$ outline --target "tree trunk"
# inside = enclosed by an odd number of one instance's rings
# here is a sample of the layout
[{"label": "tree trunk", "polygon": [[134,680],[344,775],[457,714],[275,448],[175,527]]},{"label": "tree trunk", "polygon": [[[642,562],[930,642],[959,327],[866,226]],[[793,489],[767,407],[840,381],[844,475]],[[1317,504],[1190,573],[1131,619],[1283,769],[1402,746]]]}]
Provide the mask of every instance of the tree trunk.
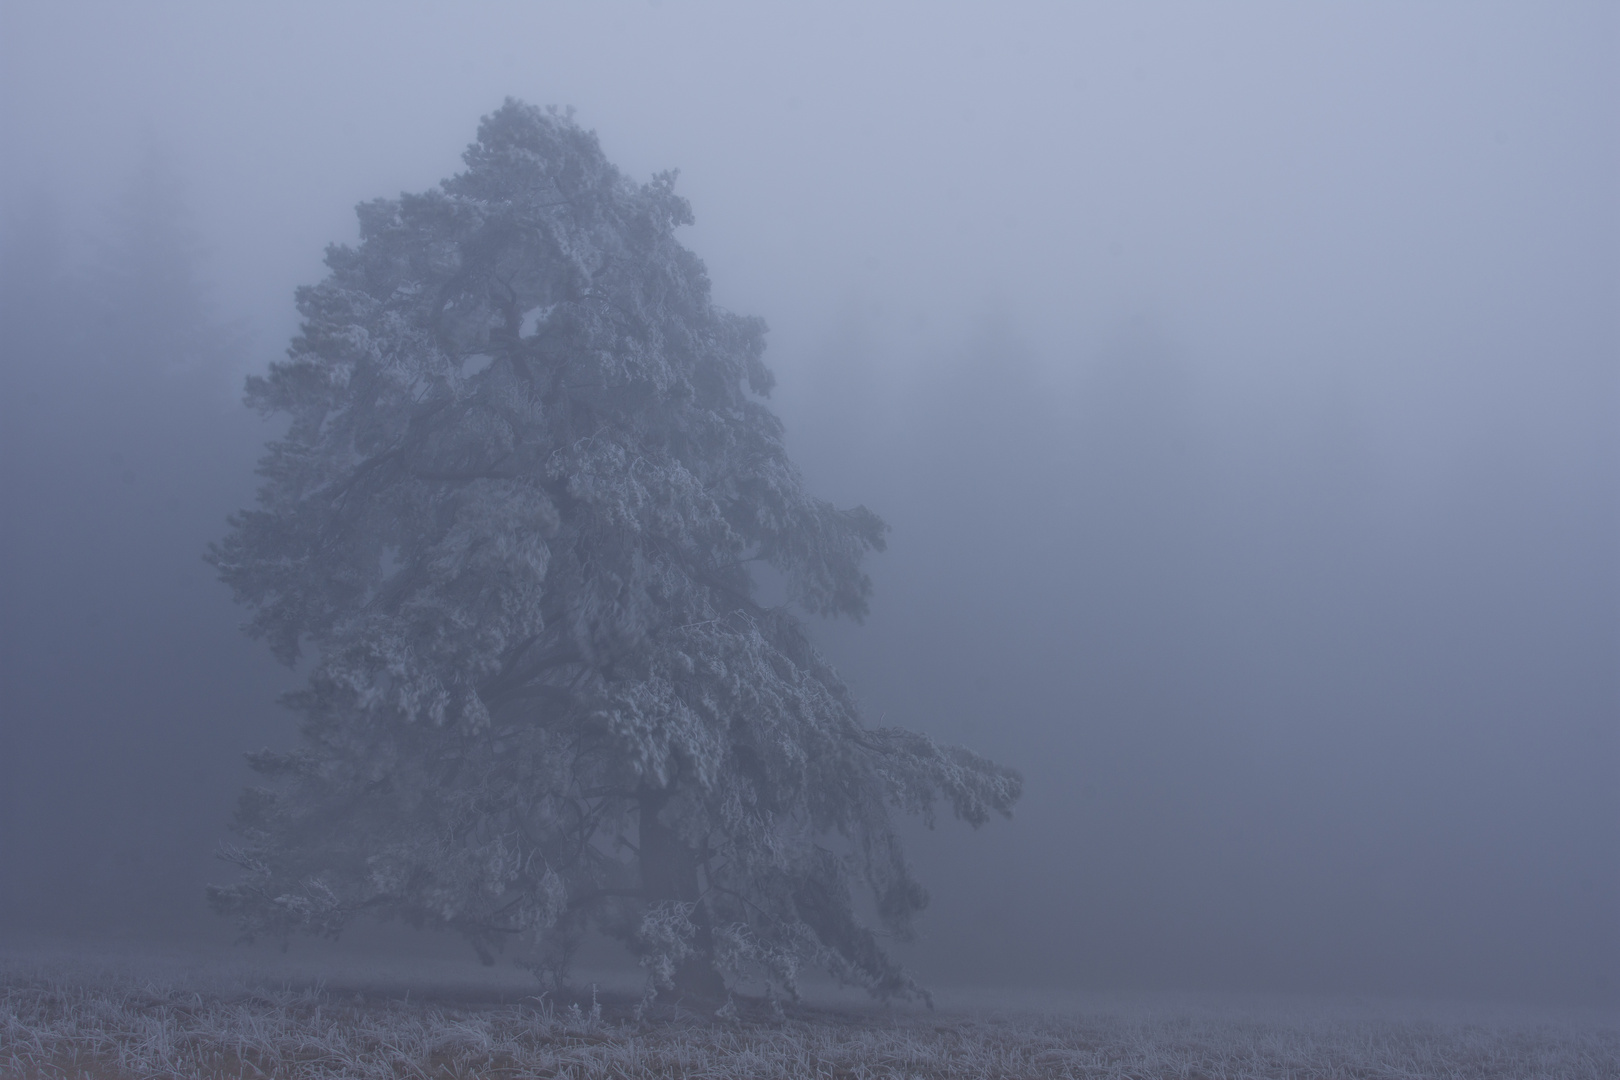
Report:
[{"label": "tree trunk", "polygon": [[676,964],[673,987],[679,997],[706,1002],[721,1000],[726,992],[724,980],[714,965],[712,928],[707,907],[701,901],[697,854],[684,843],[675,830],[660,819],[659,814],[669,801],[672,790],[643,787],[639,802],[639,865],[644,892],[650,902],[675,902],[695,905],[691,917],[697,931],[693,944],[694,952]]}]

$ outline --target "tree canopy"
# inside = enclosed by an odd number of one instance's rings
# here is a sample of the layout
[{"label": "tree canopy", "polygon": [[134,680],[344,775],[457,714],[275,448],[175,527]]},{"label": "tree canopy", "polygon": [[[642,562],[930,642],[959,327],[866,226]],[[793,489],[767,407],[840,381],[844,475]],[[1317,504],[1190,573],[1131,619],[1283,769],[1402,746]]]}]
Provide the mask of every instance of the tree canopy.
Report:
[{"label": "tree canopy", "polygon": [[[564,115],[511,101],[483,121],[462,172],[431,191],[361,205],[359,245],[330,247],[326,280],[297,294],[303,324],[286,357],[247,386],[250,404],[291,421],[263,459],[258,507],[240,513],[209,556],[280,660],[312,652],[308,682],[289,699],[304,720],[298,750],[249,756],[266,783],[245,793],[236,818],[238,881],[210,895],[249,934],[336,933],[362,913],[460,932],[487,958],[505,949],[542,974],[560,978],[582,934],[593,927],[629,945],[659,986],[712,997],[730,976],[792,990],[807,963],[884,996],[920,993],[860,911],[901,937],[928,900],[902,853],[893,813],[932,815],[940,803],[973,826],[1010,812],[1022,785],[1016,772],[911,731],[865,726],[846,686],[812,646],[796,613],[861,618],[872,590],[861,561],[884,546],[885,523],[863,506],[844,511],[806,493],[769,408],[763,322],[718,309],[703,264],[674,237],[693,218],[670,173],[637,185],[608,163],[595,136]],[[791,604],[764,604],[757,581],[764,567],[786,584]]]}]

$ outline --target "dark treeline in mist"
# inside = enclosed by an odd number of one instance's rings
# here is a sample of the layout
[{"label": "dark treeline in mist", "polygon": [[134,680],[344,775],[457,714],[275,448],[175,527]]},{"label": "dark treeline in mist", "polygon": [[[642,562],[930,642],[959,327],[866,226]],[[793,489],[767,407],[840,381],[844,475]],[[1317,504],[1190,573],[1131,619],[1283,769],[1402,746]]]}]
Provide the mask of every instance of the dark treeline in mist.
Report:
[{"label": "dark treeline in mist", "polygon": [[[780,403],[813,487],[878,508],[892,526],[866,627],[822,625],[815,632],[876,723],[906,723],[1008,761],[1029,780],[1017,821],[994,836],[911,837],[919,875],[938,887],[906,957],[925,977],[1102,985],[1206,985],[1606,997],[1616,971],[1616,538],[1611,365],[1551,352],[1526,373],[1486,356],[1455,382],[1403,383],[1384,374],[1245,397],[1198,348],[1139,320],[1079,364],[1081,377],[1056,385],[1007,319],[991,319],[953,353],[906,379],[886,373],[866,328],[835,334]],[[284,680],[235,629],[241,617],[200,556],[252,493],[251,469],[270,430],[237,403],[243,336],[209,307],[205,265],[174,177],[154,158],[89,226],[43,197],[12,206],[4,230],[3,506],[0,797],[3,921],[9,932],[226,937],[230,929],[205,911],[203,885],[224,875],[212,855],[243,779],[242,749],[291,743],[292,719],[272,704]],[[1398,404],[1437,445],[1392,456],[1384,423]]]},{"label": "dark treeline in mist", "polygon": [[[1026,770],[1028,795],[1015,828],[983,844],[982,863],[965,864],[919,837],[920,864],[944,878],[918,965],[960,976],[1063,982],[1076,972],[1121,985],[1335,986],[1431,993],[1609,995],[1618,961],[1616,647],[1620,640],[1612,369],[1584,354],[1545,355],[1540,373],[1522,378],[1481,354],[1456,381],[1419,384],[1399,404],[1418,415],[1432,443],[1391,458],[1379,417],[1391,402],[1361,397],[1355,384],[1281,379],[1246,398],[1217,358],[1142,321],[1128,325],[1065,386],[1045,381],[1012,327],[992,318],[981,335],[912,383],[861,385],[862,329],[835,339],[805,407],[840,437],[805,447],[811,475],[829,488],[886,508],[895,536],[873,573],[881,601],[869,626],[827,645],[872,711],[912,717]],[[1537,420],[1547,410],[1565,419],[1554,431]]]},{"label": "dark treeline in mist", "polygon": [[10,206],[4,223],[0,364],[0,636],[0,906],[0,924],[59,933],[193,933],[204,907],[199,889],[238,781],[241,746],[266,736],[250,719],[274,714],[272,683],[260,674],[264,704],[245,715],[233,691],[257,678],[234,631],[237,618],[200,557],[230,510],[251,495],[251,463],[266,430],[237,403],[246,340],[210,307],[204,252],[190,226],[181,181],[153,149],[104,213],[85,215],[42,194]]},{"label": "dark treeline in mist", "polygon": [[[1007,319],[990,319],[954,353],[908,380],[885,375],[863,326],[832,336],[798,397],[781,395],[791,446],[819,488],[878,507],[893,526],[866,626],[815,629],[875,723],[905,722],[1010,762],[1029,778],[1018,820],[995,836],[911,837],[920,876],[938,886],[907,957],[925,977],[1111,985],[1204,985],[1604,997],[1617,966],[1614,430],[1604,406],[1613,372],[1571,354],[1514,379],[1483,361],[1471,382],[1432,385],[1399,401],[1453,450],[1390,456],[1378,424],[1380,379],[1243,397],[1196,347],[1137,321],[1056,387]],[[272,703],[283,680],[236,631],[240,617],[200,556],[252,493],[251,467],[269,430],[237,403],[243,336],[209,307],[204,254],[188,230],[180,187],[154,157],[89,227],[43,197],[11,208],[4,238],[3,700],[0,790],[4,923],[13,932],[224,937],[230,929],[205,912],[202,885],[223,875],[212,854],[243,778],[242,749],[291,743],[292,721]],[[1484,385],[1498,396],[1494,415],[1472,403]]]}]

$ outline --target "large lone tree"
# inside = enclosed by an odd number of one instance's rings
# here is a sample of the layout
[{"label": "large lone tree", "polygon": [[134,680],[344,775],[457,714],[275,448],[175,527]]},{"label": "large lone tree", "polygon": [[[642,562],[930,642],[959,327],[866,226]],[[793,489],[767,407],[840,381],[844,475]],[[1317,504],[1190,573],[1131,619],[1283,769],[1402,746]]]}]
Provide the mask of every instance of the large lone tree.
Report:
[{"label": "large lone tree", "polygon": [[327,280],[297,294],[303,324],[285,359],[248,385],[250,403],[291,423],[263,460],[258,508],[238,514],[210,557],[281,661],[314,652],[308,684],[289,698],[303,718],[301,749],[250,756],[268,782],[245,793],[235,823],[240,880],[210,895],[249,934],[336,933],[361,913],[459,931],[487,958],[506,948],[544,977],[561,978],[580,936],[591,926],[628,944],[659,985],[699,999],[723,994],[727,975],[793,991],[796,971],[810,963],[882,996],[921,993],[857,911],[860,906],[900,937],[928,899],[905,861],[891,812],[927,815],[940,800],[973,826],[1011,810],[1022,786],[1016,772],[913,732],[864,726],[848,691],[787,608],[758,599],[755,566],[769,567],[802,611],[859,618],[868,608],[864,553],[882,548],[886,525],[864,506],[845,511],[807,495],[768,408],[763,323],[715,307],[704,267],[673,235],[692,215],[666,173],[641,186],[624,178],[571,118],[510,101],[482,123],[463,172],[430,192],[360,206],[360,245],[329,248]]}]

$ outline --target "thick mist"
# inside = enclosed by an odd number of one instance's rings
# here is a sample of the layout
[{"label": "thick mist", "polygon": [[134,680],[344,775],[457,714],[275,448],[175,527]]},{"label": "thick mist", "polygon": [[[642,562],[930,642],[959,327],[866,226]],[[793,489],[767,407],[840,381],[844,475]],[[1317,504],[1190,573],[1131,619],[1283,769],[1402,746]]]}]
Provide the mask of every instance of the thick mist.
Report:
[{"label": "thick mist", "polygon": [[1611,1000],[1620,989],[1620,200],[1620,18],[1607,4],[1278,6],[692,4],[276,5],[9,3],[0,20],[0,939],[229,940],[202,898],[251,747],[292,744],[295,720],[274,701],[295,680],[235,629],[244,617],[200,557],[254,492],[253,462],[277,429],[237,404],[242,377],[277,357],[295,328],[293,288],[319,280],[324,245],[354,239],[356,202],[426,188],[454,172],[480,118],[508,96],[571,107],[633,178],[676,166],[698,219],[684,239],[707,263],[719,303],[769,321],[775,406],[813,489],[843,506],[865,502],[893,526],[870,619],[815,628],[870,716],[964,743],[1024,771],[1027,792],[1012,823],[913,830],[912,855],[935,899],[905,957],[926,980],[1030,986],[1201,988]]}]

